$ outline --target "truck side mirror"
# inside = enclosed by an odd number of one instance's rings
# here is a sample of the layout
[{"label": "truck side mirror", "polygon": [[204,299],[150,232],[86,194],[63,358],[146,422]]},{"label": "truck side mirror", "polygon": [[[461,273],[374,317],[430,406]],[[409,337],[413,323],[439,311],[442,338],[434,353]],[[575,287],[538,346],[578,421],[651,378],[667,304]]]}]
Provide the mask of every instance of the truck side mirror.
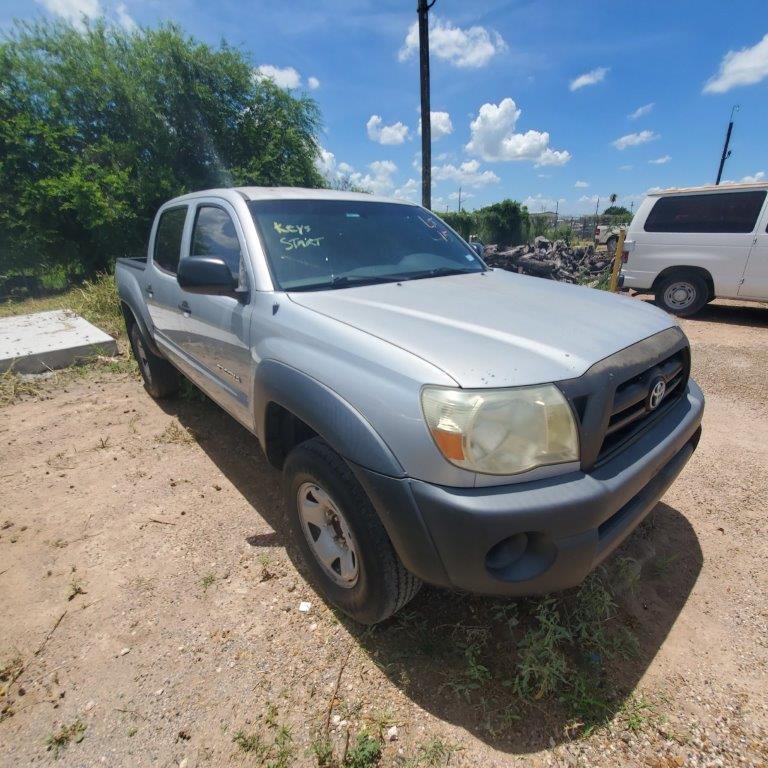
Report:
[{"label": "truck side mirror", "polygon": [[179,286],[187,292],[200,294],[236,296],[237,283],[228,266],[221,258],[213,257],[188,257],[180,259],[177,272],[177,279]]}]

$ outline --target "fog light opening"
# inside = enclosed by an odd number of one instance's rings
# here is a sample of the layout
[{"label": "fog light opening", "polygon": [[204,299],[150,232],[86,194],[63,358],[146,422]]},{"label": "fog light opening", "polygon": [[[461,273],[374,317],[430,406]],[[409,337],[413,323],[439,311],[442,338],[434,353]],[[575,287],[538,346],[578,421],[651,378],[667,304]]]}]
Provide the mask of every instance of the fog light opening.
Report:
[{"label": "fog light opening", "polygon": [[554,542],[546,534],[539,532],[520,532],[505,538],[495,544],[486,554],[485,565],[490,574],[500,580],[511,582],[528,580],[539,576],[547,570],[554,562],[557,552]]}]

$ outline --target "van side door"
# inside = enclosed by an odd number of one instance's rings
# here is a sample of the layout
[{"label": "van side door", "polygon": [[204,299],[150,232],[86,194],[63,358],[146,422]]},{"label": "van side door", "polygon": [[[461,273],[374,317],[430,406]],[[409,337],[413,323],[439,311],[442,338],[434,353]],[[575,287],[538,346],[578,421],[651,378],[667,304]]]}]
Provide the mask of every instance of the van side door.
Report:
[{"label": "van side door", "polygon": [[238,296],[217,296],[182,292],[186,307],[184,314],[185,332],[182,348],[195,369],[189,374],[195,383],[239,421],[249,427],[253,425],[253,414],[249,404],[252,385],[252,364],[250,350],[250,332],[254,278],[251,272],[244,234],[236,213],[230,204],[222,199],[205,197],[195,200],[190,211],[191,222],[190,237],[184,249],[183,258],[216,257],[224,259],[238,283]]},{"label": "van side door", "polygon": [[768,201],[766,201],[757,227],[740,287],[738,293],[739,297],[762,300],[768,300]]}]

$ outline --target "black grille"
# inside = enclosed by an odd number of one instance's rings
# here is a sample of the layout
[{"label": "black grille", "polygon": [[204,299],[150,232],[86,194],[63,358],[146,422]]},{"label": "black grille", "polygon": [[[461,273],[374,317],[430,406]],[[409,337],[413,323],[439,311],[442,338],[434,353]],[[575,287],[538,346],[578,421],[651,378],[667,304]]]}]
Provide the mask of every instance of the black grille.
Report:
[{"label": "black grille", "polygon": [[[671,407],[683,395],[689,374],[689,349],[685,347],[638,374],[618,385],[609,409],[609,416],[602,445],[598,453],[597,462],[602,462],[618,451],[623,445]],[[665,383],[665,392],[655,408],[651,408],[649,403],[651,391],[660,380]]]}]

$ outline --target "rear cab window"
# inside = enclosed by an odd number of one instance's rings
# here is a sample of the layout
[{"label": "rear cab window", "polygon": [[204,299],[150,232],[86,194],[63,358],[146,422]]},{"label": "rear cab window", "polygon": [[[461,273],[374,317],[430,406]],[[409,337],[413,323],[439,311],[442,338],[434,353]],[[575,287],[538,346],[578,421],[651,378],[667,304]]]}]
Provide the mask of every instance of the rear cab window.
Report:
[{"label": "rear cab window", "polygon": [[153,263],[166,272],[175,275],[177,271],[181,250],[182,238],[187,212],[187,206],[182,206],[166,209],[161,213],[156,232],[153,255]]},{"label": "rear cab window", "polygon": [[649,213],[644,226],[645,232],[684,233],[751,233],[755,227],[766,197],[766,190],[747,191],[666,196],[658,199]]}]

